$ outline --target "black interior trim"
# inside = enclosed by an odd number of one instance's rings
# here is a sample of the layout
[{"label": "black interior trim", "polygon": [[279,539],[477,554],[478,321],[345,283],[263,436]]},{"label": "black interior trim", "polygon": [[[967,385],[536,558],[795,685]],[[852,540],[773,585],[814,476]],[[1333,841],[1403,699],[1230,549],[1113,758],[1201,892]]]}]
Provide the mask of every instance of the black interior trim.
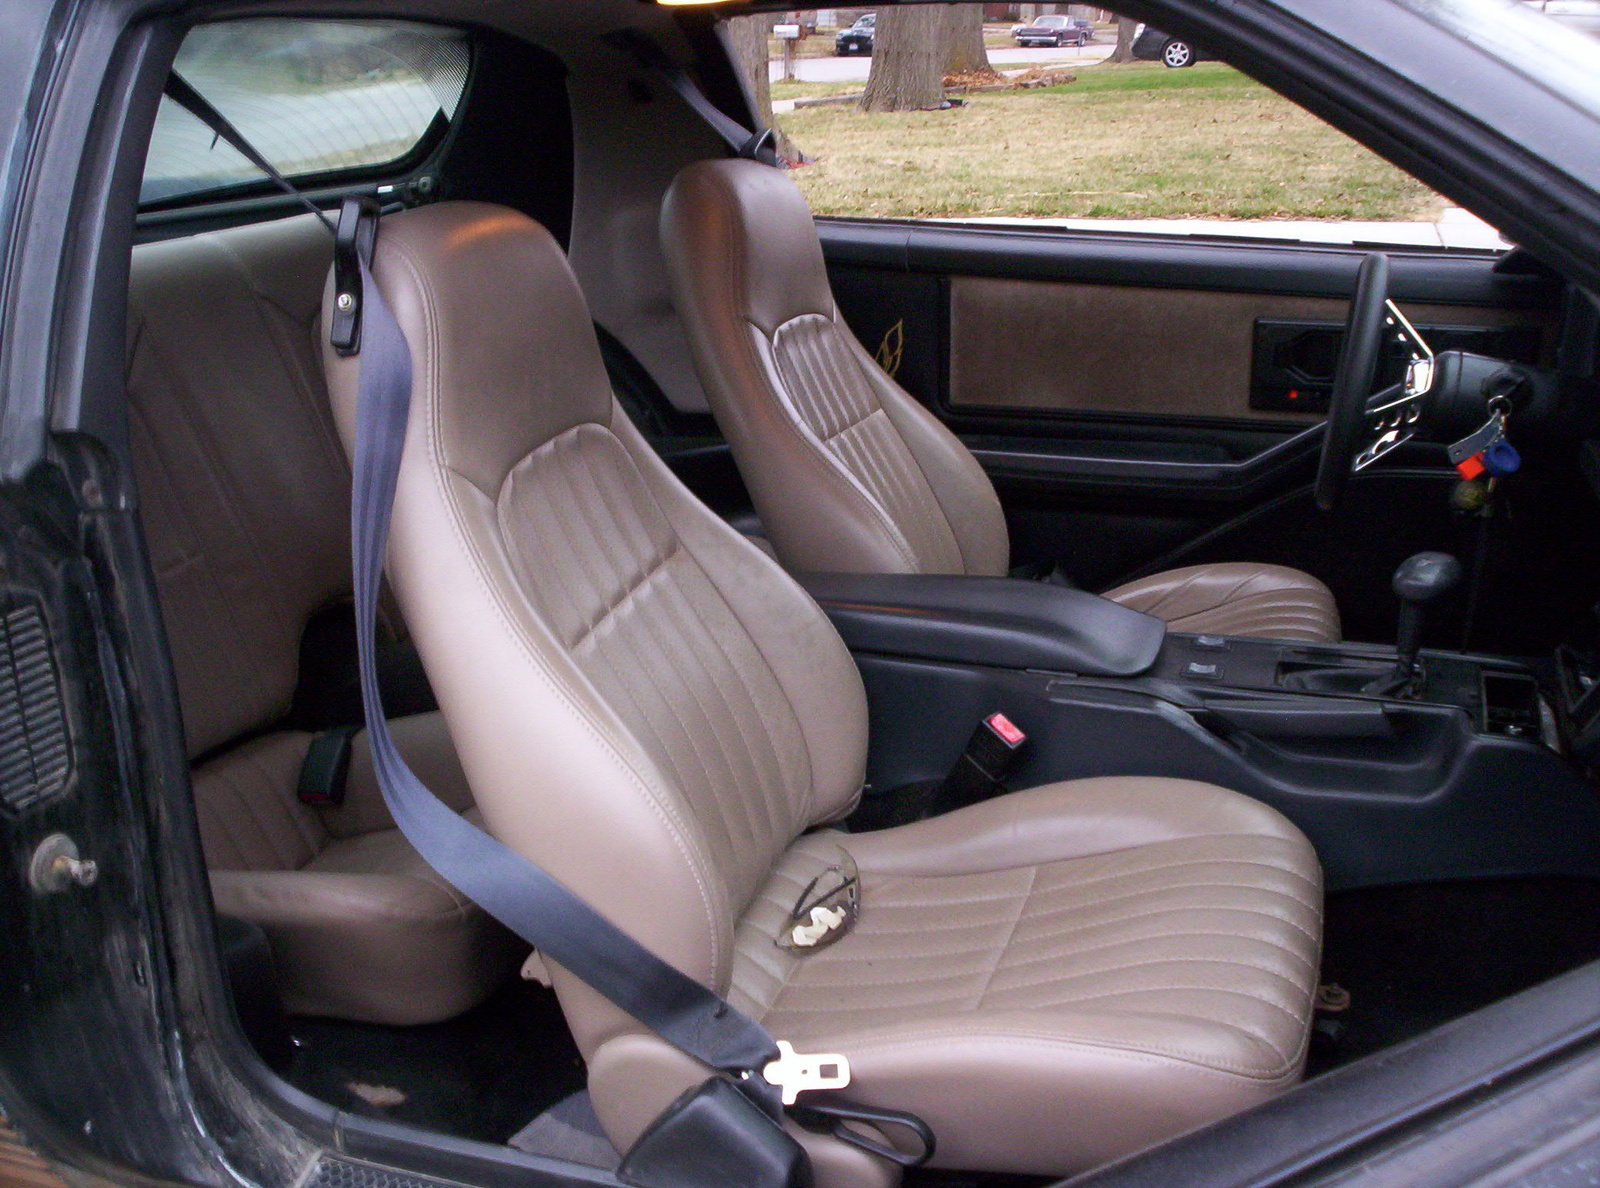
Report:
[{"label": "black interior trim", "polygon": [[[825,255],[831,264],[953,275],[1080,282],[1348,298],[1361,260],[1375,245],[1320,245],[1255,239],[955,225],[935,225],[903,221],[824,218],[816,220]],[[1391,294],[1404,301],[1514,308],[1558,309],[1563,287],[1545,276],[1496,271],[1499,253],[1444,249],[1425,251],[1382,245],[1392,260]]]},{"label": "black interior trim", "polygon": [[1515,1075],[1534,1073],[1545,1063],[1565,1057],[1595,1061],[1591,1046],[1600,1033],[1600,962],[1585,966],[1312,1081],[1265,1104],[1130,1159],[1070,1181],[1074,1188],[1157,1188],[1180,1183],[1188,1188],[1227,1188],[1309,1181],[1316,1175],[1333,1171],[1340,1161],[1384,1144],[1388,1149],[1453,1107],[1484,1103],[1485,1096],[1503,1093]]},{"label": "black interior trim", "polygon": [[1234,501],[1247,498],[1270,486],[1295,465],[1319,450],[1324,426],[1319,423],[1241,461],[1189,461],[1170,458],[1117,456],[1110,451],[1098,453],[1084,443],[1063,441],[1058,450],[1009,448],[969,438],[965,441],[986,472],[995,477],[1047,478],[1072,484],[1073,480],[1100,490],[1118,486],[1137,486],[1142,493],[1174,494],[1209,501]]}]

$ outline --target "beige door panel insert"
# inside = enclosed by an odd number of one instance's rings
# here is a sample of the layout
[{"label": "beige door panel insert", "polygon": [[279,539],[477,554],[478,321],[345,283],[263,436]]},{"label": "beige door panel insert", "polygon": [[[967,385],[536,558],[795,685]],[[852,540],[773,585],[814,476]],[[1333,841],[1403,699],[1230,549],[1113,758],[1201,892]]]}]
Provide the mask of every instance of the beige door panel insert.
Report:
[{"label": "beige door panel insert", "polygon": [[[1348,303],[1342,299],[1217,291],[960,277],[951,282],[950,333],[950,404],[957,408],[994,407],[1056,411],[1213,416],[1297,423],[1317,421],[1316,414],[1259,411],[1248,407],[1255,321],[1262,318],[1343,323]],[[1409,304],[1402,307],[1414,323],[1495,327],[1538,323],[1550,342],[1549,315],[1538,311]]]}]

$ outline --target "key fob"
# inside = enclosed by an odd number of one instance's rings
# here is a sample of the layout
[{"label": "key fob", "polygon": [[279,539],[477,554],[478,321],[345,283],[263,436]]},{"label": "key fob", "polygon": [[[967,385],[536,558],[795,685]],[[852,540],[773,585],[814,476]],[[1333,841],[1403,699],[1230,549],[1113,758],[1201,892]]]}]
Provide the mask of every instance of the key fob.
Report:
[{"label": "key fob", "polygon": [[1501,437],[1484,450],[1482,457],[1484,468],[1493,477],[1504,477],[1514,473],[1520,468],[1521,462],[1520,454],[1508,440]]}]

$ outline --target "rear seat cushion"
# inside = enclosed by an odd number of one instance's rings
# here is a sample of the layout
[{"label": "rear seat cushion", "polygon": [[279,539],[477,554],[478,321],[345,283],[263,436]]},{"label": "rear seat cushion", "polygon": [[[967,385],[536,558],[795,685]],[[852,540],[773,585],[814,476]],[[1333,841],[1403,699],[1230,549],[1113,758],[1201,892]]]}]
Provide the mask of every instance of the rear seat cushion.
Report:
[{"label": "rear seat cushion", "polygon": [[[290,1012],[400,1025],[435,1021],[470,1009],[508,975],[527,947],[432,871],[393,825],[373,780],[365,733],[356,736],[344,807],[324,811],[301,804],[296,793],[300,765],[312,735],[283,731],[251,741],[195,769],[193,783],[217,911],[261,924],[272,945],[284,1004]],[[457,808],[471,799],[439,714],[397,720],[395,734],[402,753]],[[350,832],[353,819],[372,827]]]}]

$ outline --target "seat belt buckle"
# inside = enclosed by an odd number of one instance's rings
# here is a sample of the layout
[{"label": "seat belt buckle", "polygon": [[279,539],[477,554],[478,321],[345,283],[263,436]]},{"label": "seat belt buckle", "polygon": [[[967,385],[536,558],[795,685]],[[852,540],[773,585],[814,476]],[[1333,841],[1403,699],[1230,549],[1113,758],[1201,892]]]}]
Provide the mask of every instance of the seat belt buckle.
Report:
[{"label": "seat belt buckle", "polygon": [[297,796],[301,803],[317,808],[338,808],[344,803],[347,777],[352,748],[352,740],[359,727],[351,726],[328,731],[313,738],[302,761],[297,787]]},{"label": "seat belt buckle", "polygon": [[800,1093],[813,1090],[832,1090],[848,1086],[851,1078],[850,1066],[847,1058],[839,1053],[798,1053],[788,1041],[778,1039],[779,1058],[766,1064],[761,1074],[768,1083],[780,1089],[784,1106],[794,1105]]},{"label": "seat belt buckle", "polygon": [[994,712],[983,719],[975,729],[960,757],[946,778],[939,800],[949,808],[959,808],[988,798],[1004,790],[1002,781],[1015,765],[1029,737],[1002,713]]}]

